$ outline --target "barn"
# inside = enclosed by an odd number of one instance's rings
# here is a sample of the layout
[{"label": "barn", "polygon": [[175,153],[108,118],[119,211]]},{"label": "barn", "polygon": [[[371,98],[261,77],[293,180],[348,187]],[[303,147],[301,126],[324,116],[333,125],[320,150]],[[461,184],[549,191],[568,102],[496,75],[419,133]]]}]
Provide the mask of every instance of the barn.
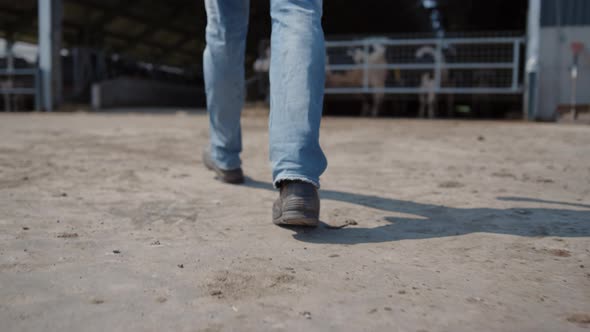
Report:
[{"label": "barn", "polygon": [[[353,1],[325,2],[323,24],[328,43],[326,51],[329,63],[325,111],[330,114],[413,117],[524,118],[534,120],[555,120],[562,114],[574,110],[584,111],[588,103],[588,50],[589,11],[587,2],[580,0],[479,1],[471,0],[409,0],[390,2],[371,0],[360,7]],[[3,0],[0,4],[0,17],[4,23],[0,29],[0,74],[3,108],[51,110],[82,104],[99,109],[117,106],[163,106],[204,107],[201,59],[204,45],[205,14],[202,2],[178,0],[159,3],[143,0],[130,2],[86,0],[17,1]],[[254,62],[265,55],[262,43],[270,37],[269,1],[252,0],[246,64],[249,88],[254,87],[253,100],[264,98],[263,77],[253,69]],[[576,64],[576,80],[572,79],[574,60]],[[545,79],[557,76],[559,80]]]}]

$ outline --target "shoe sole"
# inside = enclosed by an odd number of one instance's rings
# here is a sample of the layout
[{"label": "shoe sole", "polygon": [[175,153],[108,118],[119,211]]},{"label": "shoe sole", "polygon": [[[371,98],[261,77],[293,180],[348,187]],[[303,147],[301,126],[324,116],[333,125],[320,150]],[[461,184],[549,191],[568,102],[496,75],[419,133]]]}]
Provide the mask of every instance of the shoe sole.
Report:
[{"label": "shoe sole", "polygon": [[290,215],[289,213],[284,213],[281,217],[273,220],[273,224],[281,226],[298,226],[313,227],[317,227],[319,223],[319,219],[314,217],[308,217],[304,216],[300,213],[294,213]]}]

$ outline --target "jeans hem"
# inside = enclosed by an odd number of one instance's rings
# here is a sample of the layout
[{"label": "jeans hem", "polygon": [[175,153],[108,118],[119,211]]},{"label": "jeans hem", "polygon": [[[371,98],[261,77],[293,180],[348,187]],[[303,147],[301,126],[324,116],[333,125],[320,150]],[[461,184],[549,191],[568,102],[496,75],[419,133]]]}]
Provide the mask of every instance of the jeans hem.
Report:
[{"label": "jeans hem", "polygon": [[273,181],[273,185],[276,190],[280,187],[278,186],[281,181],[300,181],[312,184],[313,185],[317,188],[319,189],[320,187],[319,182],[317,181],[312,180],[307,177],[298,175],[281,175],[283,176],[279,176]]},{"label": "jeans hem", "polygon": [[226,163],[222,162],[215,158],[214,154],[212,152],[213,148],[210,148],[205,152],[209,154],[210,159],[214,164],[215,166],[221,170],[225,171],[229,171],[236,170],[241,168],[241,161],[237,162],[237,166],[232,166],[228,167]]}]

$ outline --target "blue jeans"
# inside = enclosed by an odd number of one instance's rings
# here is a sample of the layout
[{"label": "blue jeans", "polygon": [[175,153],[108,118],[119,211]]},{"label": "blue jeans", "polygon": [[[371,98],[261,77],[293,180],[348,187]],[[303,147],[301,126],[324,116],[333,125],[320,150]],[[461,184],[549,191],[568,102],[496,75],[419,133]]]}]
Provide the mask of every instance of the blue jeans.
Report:
[{"label": "blue jeans", "polygon": [[[270,116],[269,121],[270,157],[273,173],[273,182],[276,187],[281,180],[302,180],[319,187],[319,178],[326,168],[327,162],[319,143],[319,132],[322,110],[325,75],[325,51],[323,31],[321,26],[322,0],[270,0],[272,24],[270,82]],[[240,154],[242,149],[240,117],[243,106],[245,86],[244,71],[245,44],[248,24],[249,0],[205,0],[207,15],[206,40],[207,44],[204,54],[204,75],[210,123],[210,152],[213,160],[219,168],[226,170],[236,169],[241,166]]]}]

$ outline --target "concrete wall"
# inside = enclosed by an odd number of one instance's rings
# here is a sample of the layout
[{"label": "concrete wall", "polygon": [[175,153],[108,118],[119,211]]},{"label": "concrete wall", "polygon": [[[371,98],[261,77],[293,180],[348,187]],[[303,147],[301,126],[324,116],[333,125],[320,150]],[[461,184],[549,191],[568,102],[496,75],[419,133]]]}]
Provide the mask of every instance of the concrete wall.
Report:
[{"label": "concrete wall", "polygon": [[118,78],[118,79],[103,81],[92,85],[91,101],[93,109],[100,109],[116,107],[161,107],[165,106],[180,107],[205,107],[205,103],[204,90],[196,86],[190,86],[166,83],[155,81],[131,78]]},{"label": "concrete wall", "polygon": [[554,120],[556,116],[555,110],[559,104],[570,104],[570,97],[572,89],[570,70],[573,60],[571,45],[574,41],[585,43],[585,50],[580,54],[578,66],[577,104],[590,104],[590,26],[578,26],[576,27],[541,27],[539,58],[539,94],[537,118],[541,120]]}]

